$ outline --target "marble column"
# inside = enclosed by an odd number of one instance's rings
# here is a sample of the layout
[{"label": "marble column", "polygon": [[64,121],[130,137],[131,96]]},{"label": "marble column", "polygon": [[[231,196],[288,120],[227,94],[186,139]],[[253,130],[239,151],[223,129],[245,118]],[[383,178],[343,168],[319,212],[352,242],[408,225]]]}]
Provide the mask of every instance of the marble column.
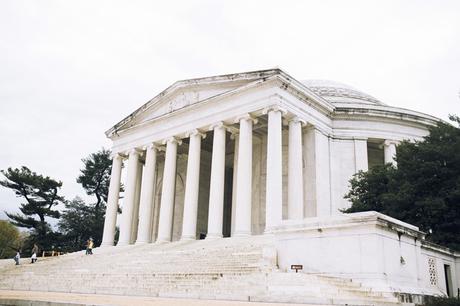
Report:
[{"label": "marble column", "polygon": [[[152,242],[156,242],[158,235],[159,219],[161,202],[161,198],[162,180],[157,180],[157,181],[155,185],[156,192],[155,190],[154,201],[155,205],[154,206],[153,218],[152,231],[151,238],[152,236]],[[158,178],[163,177],[164,165],[160,168],[158,165],[157,167],[156,176]],[[160,154],[161,151],[165,152],[167,147],[163,146],[159,146],[157,156],[158,160],[158,164],[159,166]]]},{"label": "marble column", "polygon": [[174,209],[175,192],[176,170],[177,150],[177,146],[181,141],[171,136],[166,142],[165,165],[164,164],[163,180],[159,220],[158,237],[156,242],[161,243],[166,242],[170,242],[172,237],[172,232]]},{"label": "marble column", "polygon": [[394,140],[385,140],[384,143],[384,162],[386,163],[390,163],[395,166],[397,166],[397,163],[395,158],[396,154],[396,145],[400,143],[399,142]]},{"label": "marble column", "polygon": [[209,202],[208,223],[208,228],[207,239],[220,238],[223,236],[223,220],[224,200],[225,166],[225,155],[226,129],[222,122],[220,122],[212,127],[214,133],[213,142],[211,170]]},{"label": "marble column", "polygon": [[268,113],[267,160],[266,172],[267,177],[266,182],[266,225],[265,232],[269,232],[271,228],[280,224],[282,219],[282,111],[279,107],[275,106],[267,109],[264,112]]},{"label": "marble column", "polygon": [[238,160],[237,183],[236,194],[235,225],[234,236],[247,236],[251,234],[252,188],[252,147],[253,143],[252,134],[253,123],[257,122],[248,114],[237,119],[240,124],[240,129],[238,151]]},{"label": "marble column", "polygon": [[310,125],[305,131],[303,140],[305,161],[306,163],[305,173],[304,197],[305,201],[304,214],[307,217],[326,217],[331,215],[333,210],[332,206],[331,195],[330,177],[331,147],[330,138],[315,126]]},{"label": "marble column", "polygon": [[182,231],[181,240],[196,240],[196,235],[198,206],[200,167],[201,145],[201,139],[207,135],[202,133],[197,130],[193,130],[189,135],[190,139],[189,144],[189,148],[186,179],[184,202],[183,224]]},{"label": "marble column", "polygon": [[136,192],[136,184],[138,176],[139,167],[138,165],[140,152],[136,149],[134,149],[129,152],[128,162],[127,177],[124,204],[122,209],[122,213],[120,227],[120,231],[119,240],[117,245],[121,246],[130,244],[132,233],[133,215],[135,202]]},{"label": "marble column", "polygon": [[135,242],[137,238],[139,219],[139,211],[140,199],[142,186],[143,166],[144,168],[143,162],[140,161],[138,164],[138,169],[136,183],[136,187],[134,205],[133,211],[132,224],[131,229],[132,227],[130,242],[130,244],[136,243]]},{"label": "marble column", "polygon": [[108,195],[106,211],[104,226],[103,235],[101,246],[113,246],[116,228],[116,222],[117,216],[120,187],[122,164],[122,157],[118,153],[113,156],[111,175]]},{"label": "marble column", "polygon": [[294,117],[289,120],[288,159],[288,219],[303,219],[304,215],[303,208],[304,204],[303,189],[303,169],[302,146],[302,125],[305,123],[297,117]]},{"label": "marble column", "polygon": [[231,138],[234,139],[234,154],[233,163],[232,194],[232,201],[231,222],[231,236],[235,235],[234,234],[235,227],[236,207],[237,195],[236,197],[237,191],[237,182],[238,162],[238,158],[239,138],[239,134],[237,133],[232,133]]},{"label": "marble column", "polygon": [[152,239],[152,232],[154,205],[154,200],[156,180],[156,171],[157,149],[156,144],[152,144],[146,147],[146,154],[144,170],[142,178],[142,186],[140,198],[139,219],[138,233],[136,243],[137,244],[151,243]]},{"label": "marble column", "polygon": [[356,173],[360,171],[367,171],[368,169],[368,159],[367,142],[367,138],[354,138],[354,143],[355,165],[355,171]]}]

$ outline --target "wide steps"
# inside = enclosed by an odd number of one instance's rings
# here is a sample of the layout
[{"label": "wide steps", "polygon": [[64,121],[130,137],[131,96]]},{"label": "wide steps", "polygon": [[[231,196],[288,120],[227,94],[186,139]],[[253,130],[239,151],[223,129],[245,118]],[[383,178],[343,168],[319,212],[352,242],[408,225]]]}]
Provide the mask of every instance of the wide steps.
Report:
[{"label": "wide steps", "polygon": [[392,295],[373,291],[347,279],[300,273],[289,273],[277,271],[276,258],[264,258],[265,248],[274,248],[267,240],[237,239],[232,238],[213,241],[176,242],[167,244],[153,244],[94,249],[94,255],[86,256],[82,251],[50,259],[39,259],[37,263],[18,266],[0,264],[0,289],[31,290],[65,292],[196,298],[272,302],[291,302],[320,304],[389,305],[398,305],[397,300]]}]

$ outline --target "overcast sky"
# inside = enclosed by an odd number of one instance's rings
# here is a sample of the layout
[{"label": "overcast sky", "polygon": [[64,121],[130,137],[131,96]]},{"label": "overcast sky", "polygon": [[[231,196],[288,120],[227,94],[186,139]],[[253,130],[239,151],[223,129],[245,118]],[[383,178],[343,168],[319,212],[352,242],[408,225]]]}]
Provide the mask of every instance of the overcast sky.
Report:
[{"label": "overcast sky", "polygon": [[[176,80],[229,73],[280,67],[297,79],[329,79],[344,82],[372,95],[387,104],[412,109],[446,119],[449,113],[460,114],[460,1],[349,1],[166,1],[36,1],[0,0],[0,169],[25,165],[35,171],[64,182],[62,193],[68,200],[85,193],[75,181],[82,164],[80,159],[103,147],[111,147],[104,132]],[[0,188],[0,219],[5,217],[3,211],[16,211],[20,202],[9,189]]]}]

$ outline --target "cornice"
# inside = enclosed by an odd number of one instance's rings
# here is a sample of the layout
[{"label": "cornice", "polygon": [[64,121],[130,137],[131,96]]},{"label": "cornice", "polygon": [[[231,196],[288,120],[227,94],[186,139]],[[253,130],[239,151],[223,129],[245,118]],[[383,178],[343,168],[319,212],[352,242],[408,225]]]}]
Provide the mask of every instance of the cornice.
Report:
[{"label": "cornice", "polygon": [[283,72],[278,76],[278,80],[280,83],[279,87],[284,90],[292,94],[297,98],[305,103],[309,106],[328,116],[335,110],[335,106],[331,103],[315,93],[303,84],[290,76],[287,73]]},{"label": "cornice", "polygon": [[422,113],[421,113],[401,108],[382,106],[375,106],[365,105],[367,106],[359,105],[361,106],[347,107],[337,107],[332,116],[332,120],[368,120],[372,118],[377,119],[381,119],[400,122],[410,122],[425,126],[433,126],[442,120]]},{"label": "cornice", "polygon": [[428,241],[424,240],[422,240],[422,244],[421,245],[422,249],[430,250],[431,251],[443,253],[444,255],[453,256],[456,258],[460,258],[460,253],[447,247]]}]

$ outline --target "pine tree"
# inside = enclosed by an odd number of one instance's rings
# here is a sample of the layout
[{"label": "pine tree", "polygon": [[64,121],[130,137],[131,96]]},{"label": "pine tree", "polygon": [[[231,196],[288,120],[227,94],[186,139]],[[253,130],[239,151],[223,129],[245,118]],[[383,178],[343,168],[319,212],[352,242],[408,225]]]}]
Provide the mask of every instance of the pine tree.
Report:
[{"label": "pine tree", "polygon": [[85,167],[79,171],[81,172],[77,179],[77,183],[80,183],[88,195],[93,195],[96,197],[95,210],[95,217],[98,221],[105,210],[105,204],[107,201],[108,192],[109,188],[112,162],[110,157],[111,151],[103,148],[103,149],[95,153],[90,154],[87,158],[81,159]]},{"label": "pine tree", "polygon": [[80,170],[81,174],[77,177],[77,182],[82,185],[87,194],[95,197],[96,201],[92,203],[85,203],[85,201],[78,197],[67,203],[63,212],[62,217],[58,225],[63,235],[62,240],[62,246],[67,250],[72,251],[81,249],[87,239],[91,237],[98,246],[101,242],[105,216],[105,212],[111,172],[112,162],[110,158],[111,151],[103,149],[95,153],[90,154],[87,158],[82,159],[84,167]]},{"label": "pine tree", "polygon": [[54,218],[60,218],[59,210],[55,210],[55,206],[66,201],[58,193],[63,184],[49,177],[48,178],[31,171],[28,167],[23,166],[19,169],[8,168],[6,171],[2,170],[1,173],[5,176],[5,180],[0,181],[0,185],[13,190],[17,197],[23,198],[25,202],[21,204],[19,208],[22,214],[8,213],[5,214],[11,219],[11,223],[19,227],[31,229],[31,238],[46,248],[50,246],[53,242],[53,232],[51,227],[45,217]]}]

